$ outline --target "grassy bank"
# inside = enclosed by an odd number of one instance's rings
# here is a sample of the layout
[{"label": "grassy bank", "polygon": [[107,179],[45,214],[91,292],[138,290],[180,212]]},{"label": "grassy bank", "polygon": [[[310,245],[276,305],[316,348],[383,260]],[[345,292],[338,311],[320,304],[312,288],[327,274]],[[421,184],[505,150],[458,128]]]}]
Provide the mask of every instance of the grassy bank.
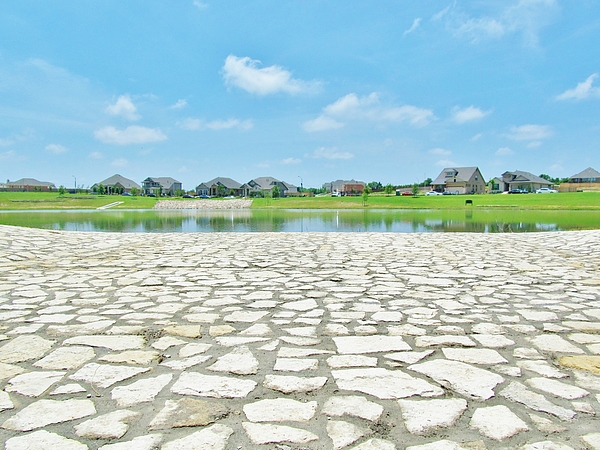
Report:
[{"label": "grassy bank", "polygon": [[[575,193],[508,195],[502,194],[492,195],[426,196],[386,196],[382,194],[373,194],[369,196],[366,208],[371,209],[419,209],[442,210],[482,209],[490,208],[528,210],[600,210],[600,193],[595,192]],[[123,202],[110,209],[152,209],[158,198],[118,196],[105,196],[80,194],[76,195],[68,194],[60,196],[56,193],[42,193],[0,192],[0,210],[56,210],[95,209],[116,202]],[[255,209],[364,209],[362,197],[335,197],[325,196],[319,197],[268,199],[255,199],[251,206]],[[472,200],[473,206],[464,205],[466,200]],[[183,202],[192,202],[192,199],[176,199]]]}]

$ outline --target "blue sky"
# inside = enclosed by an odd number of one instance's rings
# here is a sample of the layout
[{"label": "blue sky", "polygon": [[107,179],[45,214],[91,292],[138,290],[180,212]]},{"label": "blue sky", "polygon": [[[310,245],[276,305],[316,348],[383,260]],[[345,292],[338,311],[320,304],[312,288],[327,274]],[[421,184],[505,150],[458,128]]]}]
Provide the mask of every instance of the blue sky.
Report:
[{"label": "blue sky", "polygon": [[486,180],[512,169],[566,178],[590,166],[600,170],[600,2],[594,0],[396,1],[261,0],[101,0],[23,0],[5,3],[0,10],[0,181],[31,177],[61,185],[87,187],[117,173],[139,182],[149,176],[169,176],[182,181],[186,190],[220,175],[244,182],[263,175],[317,188],[327,181],[350,178],[396,184],[408,184],[436,177],[445,166],[479,166]]}]

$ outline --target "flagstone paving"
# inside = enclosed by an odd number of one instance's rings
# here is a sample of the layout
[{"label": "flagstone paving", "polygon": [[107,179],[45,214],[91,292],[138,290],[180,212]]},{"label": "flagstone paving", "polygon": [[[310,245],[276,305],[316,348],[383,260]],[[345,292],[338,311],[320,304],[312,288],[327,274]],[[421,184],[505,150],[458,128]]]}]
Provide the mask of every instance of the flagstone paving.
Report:
[{"label": "flagstone paving", "polygon": [[6,449],[261,449],[415,449],[600,449],[600,231],[511,234],[231,233],[161,234],[74,233],[0,226],[0,440]]}]

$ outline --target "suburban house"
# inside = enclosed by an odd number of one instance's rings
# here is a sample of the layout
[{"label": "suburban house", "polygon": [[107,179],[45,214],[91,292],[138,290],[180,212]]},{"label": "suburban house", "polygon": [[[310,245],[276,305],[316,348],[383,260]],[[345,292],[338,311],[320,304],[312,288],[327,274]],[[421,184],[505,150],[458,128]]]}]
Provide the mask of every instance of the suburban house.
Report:
[{"label": "suburban house", "polygon": [[589,167],[583,171],[570,177],[569,182],[560,184],[559,189],[562,192],[591,191],[600,191],[600,173],[593,168]]},{"label": "suburban house", "polygon": [[503,173],[499,185],[499,190],[506,192],[515,189],[525,190],[529,192],[533,192],[543,187],[547,188],[551,187],[553,183],[545,179],[525,171],[508,171]]},{"label": "suburban house", "polygon": [[442,192],[446,191],[455,194],[480,194],[485,193],[486,184],[478,167],[460,167],[456,168],[444,168],[435,180],[431,183],[433,191]]},{"label": "suburban house", "polygon": [[56,188],[54,183],[39,181],[35,179],[31,178],[22,178],[15,181],[6,180],[5,189],[9,191],[50,191]]},{"label": "suburban house", "polygon": [[353,191],[357,193],[362,194],[365,184],[364,182],[352,179],[350,180],[338,180],[327,183],[326,182],[323,186],[328,193],[344,193]]},{"label": "suburban house", "polygon": [[238,197],[245,196],[245,190],[240,183],[230,178],[222,177],[218,177],[206,182],[202,183],[196,187],[196,194],[199,196],[204,195],[222,197],[232,195]]},{"label": "suburban house", "polygon": [[153,194],[157,196],[174,196],[176,191],[182,191],[182,183],[172,178],[168,177],[147,177],[142,183],[142,190],[144,195]]},{"label": "suburban house", "polygon": [[284,197],[291,196],[300,194],[298,188],[293,184],[278,180],[272,177],[260,177],[251,180],[243,185],[242,187],[245,191],[245,196],[264,196],[265,194],[272,195],[273,188],[277,186],[279,190],[279,196]]},{"label": "suburban house", "polygon": [[118,174],[116,174],[98,183],[94,184],[91,188],[93,192],[97,191],[100,185],[105,186],[107,194],[116,193],[120,194],[125,193],[131,193],[131,190],[135,188],[139,191],[141,191],[140,185],[133,181]]}]

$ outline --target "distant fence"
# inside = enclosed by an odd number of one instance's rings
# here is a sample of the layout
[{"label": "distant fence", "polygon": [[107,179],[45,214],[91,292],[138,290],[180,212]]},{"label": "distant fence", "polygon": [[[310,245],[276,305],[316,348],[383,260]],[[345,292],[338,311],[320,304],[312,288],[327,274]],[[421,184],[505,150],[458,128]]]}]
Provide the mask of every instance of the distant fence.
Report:
[{"label": "distant fence", "polygon": [[600,191],[600,183],[561,183],[558,187],[559,192],[576,192],[578,191],[589,192],[593,191],[598,192]]}]

